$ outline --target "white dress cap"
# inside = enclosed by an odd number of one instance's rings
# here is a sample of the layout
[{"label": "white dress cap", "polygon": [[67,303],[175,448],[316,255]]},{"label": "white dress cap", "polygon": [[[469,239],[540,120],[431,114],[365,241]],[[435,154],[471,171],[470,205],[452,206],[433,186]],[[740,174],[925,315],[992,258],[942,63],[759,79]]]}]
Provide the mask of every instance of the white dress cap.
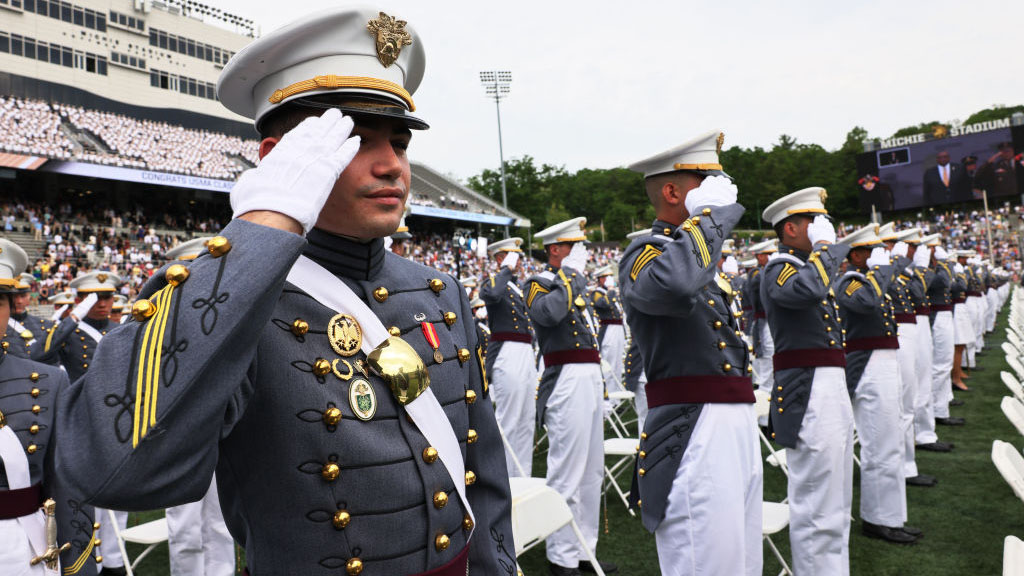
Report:
[{"label": "white dress cap", "polygon": [[513,237],[494,242],[489,244],[487,248],[488,253],[492,256],[500,252],[522,252],[520,247],[523,243],[523,239],[518,237]]},{"label": "white dress cap", "polygon": [[853,248],[868,248],[882,245],[882,241],[876,232],[877,226],[874,224],[869,224],[858,229],[838,241]]},{"label": "white dress cap", "polygon": [[719,157],[724,140],[724,133],[719,130],[713,130],[676,147],[646,159],[634,163],[628,166],[629,170],[642,173],[645,178],[661,174],[679,171],[692,171],[707,175],[725,175]]},{"label": "white dress cap", "polygon": [[763,211],[762,218],[773,226],[790,216],[797,214],[828,214],[824,204],[827,198],[827,193],[825,189],[820,187],[810,187],[792,193],[776,200]]},{"label": "white dress cap", "polygon": [[535,237],[540,238],[543,242],[544,246],[557,243],[587,241],[585,230],[586,222],[586,217],[577,217],[551,226],[535,234]]}]

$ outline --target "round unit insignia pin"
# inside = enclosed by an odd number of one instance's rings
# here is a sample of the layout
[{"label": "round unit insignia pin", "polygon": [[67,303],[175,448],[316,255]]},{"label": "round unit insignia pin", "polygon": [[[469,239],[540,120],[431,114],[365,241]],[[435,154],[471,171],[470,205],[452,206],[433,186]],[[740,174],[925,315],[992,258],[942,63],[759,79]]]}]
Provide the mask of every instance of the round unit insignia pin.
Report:
[{"label": "round unit insignia pin", "polygon": [[365,380],[360,378],[353,380],[349,387],[349,399],[350,407],[357,418],[363,421],[368,421],[372,419],[375,414],[377,407],[377,403],[375,393],[372,386]]},{"label": "round unit insignia pin", "polygon": [[360,326],[354,317],[346,314],[338,314],[332,318],[329,322],[326,332],[330,343],[335,352],[344,357],[351,357],[361,350],[362,338],[362,331]]}]

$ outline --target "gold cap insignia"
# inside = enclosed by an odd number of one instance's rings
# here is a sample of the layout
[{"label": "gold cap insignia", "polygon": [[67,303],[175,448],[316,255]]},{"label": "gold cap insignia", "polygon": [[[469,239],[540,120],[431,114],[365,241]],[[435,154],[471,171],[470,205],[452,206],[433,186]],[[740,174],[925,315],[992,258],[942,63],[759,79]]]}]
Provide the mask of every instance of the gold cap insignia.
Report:
[{"label": "gold cap insignia", "polygon": [[412,37],[405,29],[407,22],[403,20],[399,20],[380,11],[378,18],[367,23],[367,30],[375,36],[378,59],[386,69],[397,60],[403,47],[412,44]]},{"label": "gold cap insignia", "polygon": [[819,193],[819,198],[823,205],[826,201],[828,196],[827,191],[823,188]]},{"label": "gold cap insignia", "polygon": [[716,145],[716,155],[720,154],[722,150],[724,143],[725,137],[723,132],[720,132],[717,138]]},{"label": "gold cap insignia", "polygon": [[106,274],[101,273],[96,276],[98,282],[102,283],[106,282],[108,277],[107,274]]}]

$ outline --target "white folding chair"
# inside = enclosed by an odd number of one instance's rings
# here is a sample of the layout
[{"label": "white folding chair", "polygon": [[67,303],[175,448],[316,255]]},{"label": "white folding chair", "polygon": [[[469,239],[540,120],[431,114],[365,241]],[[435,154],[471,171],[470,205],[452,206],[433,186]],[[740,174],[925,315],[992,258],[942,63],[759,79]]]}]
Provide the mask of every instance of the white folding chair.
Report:
[{"label": "white folding chair", "polygon": [[605,418],[611,425],[617,436],[622,437],[629,437],[629,433],[627,425],[618,413],[619,408],[623,405],[632,406],[635,413],[635,393],[625,390],[608,393],[608,399],[612,405],[611,409],[605,413]]},{"label": "white folding chair", "polygon": [[[118,541],[117,544],[122,556],[126,560],[125,565],[127,576],[134,576],[133,569],[160,544],[168,541],[168,529],[165,517],[132,527],[127,528],[123,531],[120,530],[113,511],[108,510],[108,521],[112,526]],[[124,545],[128,542],[147,546],[140,555],[130,562]]]},{"label": "white folding chair", "polygon": [[1001,349],[1003,350],[1007,357],[1021,358],[1022,356],[1018,347],[1012,343],[1008,341],[1001,343]]},{"label": "white folding chair", "polygon": [[606,461],[604,465],[605,483],[603,491],[607,491],[609,485],[613,488],[625,506],[630,515],[635,517],[635,512],[630,508],[628,499],[629,491],[622,489],[617,480],[617,476],[623,469],[630,470],[630,464],[634,462],[639,447],[637,439],[627,438],[613,438],[604,440],[604,449],[605,457],[614,456],[619,458],[610,468]]},{"label": "white folding chair", "polygon": [[1006,416],[1022,436],[1024,436],[1024,404],[1012,397],[1004,397],[1001,402],[1001,409]]},{"label": "white folding chair", "polygon": [[1003,382],[1013,394],[1015,398],[1022,403],[1024,403],[1024,385],[1021,384],[1013,374],[1005,371],[1001,371],[1001,378]]},{"label": "white folding chair", "polygon": [[512,498],[511,522],[515,544],[515,553],[517,558],[541,542],[548,536],[565,526],[569,525],[598,576],[605,576],[603,571],[588,545],[566,502],[556,491],[545,484],[542,478],[509,478]]},{"label": "white folding chair", "polygon": [[1024,343],[1021,339],[1017,333],[1011,330],[1007,330],[1007,335],[1008,341],[1019,348],[1024,344]]},{"label": "white folding chair", "polygon": [[778,575],[792,575],[792,571],[782,555],[770,537],[786,529],[789,523],[790,517],[790,509],[787,503],[762,502],[762,532],[764,540],[780,563],[783,568]]},{"label": "white folding chair", "polygon": [[522,464],[516,455],[503,430],[499,422],[496,421],[497,427],[505,448],[513,463],[519,475],[524,477],[528,476]]},{"label": "white folding chair", "polygon": [[1010,535],[1005,538],[1004,543],[1003,566],[1002,576],[1024,576],[1024,541],[1014,536]]},{"label": "white folding chair", "polygon": [[1024,501],[1024,456],[1009,443],[998,440],[993,440],[992,459],[996,467],[1018,498]]},{"label": "white folding chair", "polygon": [[1007,364],[1013,369],[1015,375],[1018,380],[1024,380],[1024,364],[1020,363],[1022,362],[1016,358],[1007,355],[1006,360]]}]

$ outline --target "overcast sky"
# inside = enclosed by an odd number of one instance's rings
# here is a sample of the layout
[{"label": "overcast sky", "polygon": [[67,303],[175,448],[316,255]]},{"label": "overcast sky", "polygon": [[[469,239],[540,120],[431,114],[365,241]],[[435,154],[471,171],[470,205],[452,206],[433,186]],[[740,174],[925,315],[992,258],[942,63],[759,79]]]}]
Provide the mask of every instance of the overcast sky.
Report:
[{"label": "overcast sky", "polygon": [[[853,126],[864,126],[873,137],[887,137],[900,127],[927,121],[961,119],[992,104],[1024,104],[1019,41],[1024,20],[1024,0],[994,0],[982,2],[872,0],[846,1],[584,1],[384,0],[378,7],[412,25],[422,38],[428,59],[424,81],[414,96],[419,114],[431,124],[431,130],[414,135],[410,157],[462,178],[499,165],[494,102],[486,99],[478,78],[481,70],[507,69],[514,73],[510,96],[501,105],[505,159],[530,155],[540,162],[566,166],[569,170],[622,166],[681,143],[709,129],[722,129],[727,145],[770,147],[784,133],[834,150]],[[340,3],[327,0],[208,0],[211,4],[256,21],[266,33],[299,16]]]}]

